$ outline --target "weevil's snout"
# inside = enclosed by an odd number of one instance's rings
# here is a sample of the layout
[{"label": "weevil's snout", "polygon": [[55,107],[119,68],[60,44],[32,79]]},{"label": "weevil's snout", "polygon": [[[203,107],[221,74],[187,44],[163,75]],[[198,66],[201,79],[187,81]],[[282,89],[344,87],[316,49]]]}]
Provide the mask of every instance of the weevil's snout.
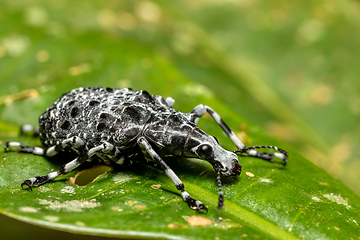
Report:
[{"label": "weevil's snout", "polygon": [[230,175],[235,176],[240,175],[241,171],[241,166],[239,162],[238,161],[234,161],[233,163],[232,170],[231,168],[232,174]]},{"label": "weevil's snout", "polygon": [[227,152],[227,154],[218,155],[217,160],[213,166],[215,170],[215,171],[220,172],[221,175],[228,176],[236,176],[240,175],[241,171],[241,167],[240,163],[239,163],[236,155],[231,153],[232,152]]},{"label": "weevil's snout", "polygon": [[225,176],[237,176],[241,174],[241,166],[239,162],[234,160],[230,167],[221,166],[221,164],[219,163],[214,165],[214,168],[215,170],[221,172],[219,173]]}]

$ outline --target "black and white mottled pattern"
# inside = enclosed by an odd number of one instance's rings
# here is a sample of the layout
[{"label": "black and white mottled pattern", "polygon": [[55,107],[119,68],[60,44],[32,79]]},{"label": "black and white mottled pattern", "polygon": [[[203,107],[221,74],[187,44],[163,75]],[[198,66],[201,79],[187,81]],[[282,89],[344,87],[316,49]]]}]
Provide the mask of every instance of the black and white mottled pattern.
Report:
[{"label": "black and white mottled pattern", "polygon": [[[96,87],[94,88],[78,88],[62,96],[40,116],[38,134],[44,147],[28,147],[16,142],[8,142],[5,146],[5,150],[16,146],[20,152],[52,157],[60,153],[70,153],[77,157],[56,171],[43,176],[33,177],[25,181],[22,186],[26,185],[30,188],[42,185],[62,174],[69,173],[86,161],[98,160],[107,164],[130,164],[135,156],[142,154],[148,160],[157,163],[180,191],[183,199],[191,208],[199,211],[207,209],[203,203],[192,198],[184,189],[184,185],[172,169],[166,164],[165,159],[170,156],[191,157],[206,160],[213,166],[218,175],[217,179],[219,191],[219,210],[223,205],[223,193],[221,189],[220,174],[226,176],[235,176],[241,174],[241,166],[235,153],[241,153],[273,162],[273,157],[280,158],[285,166],[288,155],[285,151],[276,147],[266,146],[256,146],[247,148],[214,110],[201,104],[197,106],[189,113],[183,113],[173,109],[174,100],[170,98],[165,99],[160,96],[150,94],[146,91],[136,91],[128,88],[122,89]],[[226,150],[219,145],[216,139],[198,128],[196,124],[201,116],[208,112],[239,149],[233,152]],[[259,152],[254,148],[264,148],[273,149],[278,152],[269,153]],[[27,132],[35,130],[30,125],[24,125],[21,132]]]}]

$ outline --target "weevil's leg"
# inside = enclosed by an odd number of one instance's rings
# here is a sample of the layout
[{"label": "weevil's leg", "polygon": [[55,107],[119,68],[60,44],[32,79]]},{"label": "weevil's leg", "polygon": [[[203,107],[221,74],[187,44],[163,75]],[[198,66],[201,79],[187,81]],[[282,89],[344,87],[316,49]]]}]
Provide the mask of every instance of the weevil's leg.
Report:
[{"label": "weevil's leg", "polygon": [[184,189],[184,185],[180,179],[158,154],[155,152],[150,144],[143,136],[138,139],[138,143],[143,151],[147,154],[151,156],[162,168],[165,172],[165,173],[172,181],[176,187],[177,189],[181,191],[181,195],[184,201],[188,204],[190,208],[199,211],[203,211],[207,212],[207,209],[205,205],[200,201],[193,199]]},{"label": "weevil's leg", "polygon": [[173,98],[169,97],[168,96],[165,100],[168,106],[172,108],[175,102],[175,100]]},{"label": "weevil's leg", "polygon": [[45,155],[45,156],[49,157],[53,157],[54,156],[60,152],[71,152],[69,151],[75,152],[79,155],[81,155],[87,151],[88,150],[83,140],[80,138],[76,136],[74,137],[68,138],[64,140],[60,143],[56,145],[50,147],[46,150]]},{"label": "weevil's leg", "polygon": [[9,151],[10,148],[15,147],[19,147],[19,149],[17,151],[21,153],[28,153],[30,154],[43,156],[45,152],[44,148],[38,147],[31,147],[25,146],[22,144],[18,142],[7,142],[4,147],[5,152]]},{"label": "weevil's leg", "polygon": [[20,136],[26,135],[30,134],[29,135],[35,136],[34,137],[38,136],[38,128],[28,124],[25,124],[20,127]]},{"label": "weevil's leg", "polygon": [[[163,104],[165,103],[167,106],[171,108],[173,107],[175,100],[173,98],[169,97],[168,97],[165,99],[161,96],[157,95],[152,96],[160,103]],[[165,100],[165,102],[163,101]]]},{"label": "weevil's leg", "polygon": [[[245,147],[245,148],[234,151],[236,153],[245,153],[252,157],[254,157],[262,159],[270,162],[274,162],[274,158],[272,157],[275,157],[281,160],[283,165],[286,165],[288,156],[288,154],[286,151],[275,146],[253,146],[251,147]],[[279,152],[266,153],[256,151],[255,149],[273,149],[277,151]]]},{"label": "weevil's leg", "polygon": [[62,175],[66,174],[72,171],[78,167],[97,153],[101,152],[105,153],[109,153],[113,151],[114,147],[112,144],[105,142],[103,143],[90,149],[90,150],[76,158],[70,162],[65,164],[57,171],[52,172],[44,176],[41,176],[33,177],[29,179],[24,181],[21,185],[21,187],[25,186],[25,185],[29,187],[31,191],[33,186],[37,187],[42,185],[52,180],[61,175]]},{"label": "weevil's leg", "polygon": [[[234,151],[237,152],[245,153],[250,156],[259,158],[270,162],[274,162],[273,156],[283,161],[283,165],[286,165],[287,161],[288,153],[285,151],[276,147],[268,146],[264,146],[246,147],[236,135],[225,123],[221,118],[220,115],[208,106],[200,104],[194,108],[191,112],[195,114],[196,117],[192,120],[196,123],[198,122],[199,118],[207,112],[208,112],[217,123],[224,131],[232,141],[238,148],[240,150]],[[273,149],[280,152],[269,153],[259,152],[255,148],[259,149],[264,148]]]},{"label": "weevil's leg", "polygon": [[35,155],[38,155],[50,157],[54,156],[58,153],[64,151],[69,151],[71,150],[75,152],[80,155],[86,151],[86,147],[83,141],[78,137],[73,137],[66,139],[59,144],[52,146],[45,150],[44,148],[38,147],[33,147],[25,146],[18,142],[7,142],[4,147],[5,151],[8,151],[9,148],[15,147],[19,147],[18,152],[23,153],[27,153]]},{"label": "weevil's leg", "polygon": [[87,155],[83,155],[64,165],[57,171],[51,172],[48,174],[44,176],[36,176],[24,181],[21,185],[21,187],[25,186],[25,185],[29,187],[30,190],[32,190],[32,186],[37,187],[42,185],[50,181],[63,174],[66,174],[70,172],[79,166],[87,160]]},{"label": "weevil's leg", "polygon": [[239,149],[241,149],[245,147],[245,146],[241,141],[235,134],[225,123],[221,118],[219,114],[209,107],[205,105],[199,104],[201,105],[198,105],[190,112],[193,113],[196,115],[196,119],[195,117],[194,122],[197,123],[198,122],[200,117],[202,116],[207,112],[209,113],[216,122],[223,130],[228,136],[231,140],[237,147]]}]

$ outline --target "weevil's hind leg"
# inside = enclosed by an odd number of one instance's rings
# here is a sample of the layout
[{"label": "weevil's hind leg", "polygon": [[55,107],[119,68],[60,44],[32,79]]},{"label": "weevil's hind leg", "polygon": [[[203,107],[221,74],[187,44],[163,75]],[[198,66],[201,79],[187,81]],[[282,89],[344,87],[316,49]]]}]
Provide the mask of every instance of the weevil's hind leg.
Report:
[{"label": "weevil's hind leg", "polygon": [[84,153],[88,150],[83,140],[80,138],[76,136],[74,137],[68,138],[64,140],[60,143],[56,145],[50,147],[46,150],[45,155],[45,156],[50,157],[52,157],[56,155],[60,152],[69,152],[71,151],[76,153],[79,155],[85,154]]},{"label": "weevil's hind leg", "polygon": [[31,147],[25,146],[22,144],[18,142],[7,142],[4,147],[5,152],[8,152],[10,149],[11,148],[17,147],[18,148],[17,151],[21,153],[26,153],[30,154],[43,156],[45,152],[45,149],[40,147]]},{"label": "weevil's hind leg", "polygon": [[21,187],[28,186],[31,191],[33,187],[37,187],[42,185],[50,181],[63,174],[66,174],[72,171],[83,163],[88,159],[87,156],[82,156],[77,158],[76,158],[72,161],[63,165],[58,171],[51,172],[48,174],[44,176],[36,176],[24,181],[21,185]]},{"label": "weevil's hind leg", "polygon": [[[28,186],[31,190],[33,186],[37,187],[42,185],[52,180],[61,175],[67,174],[75,169],[98,153],[110,153],[115,149],[113,145],[109,143],[105,142],[95,147],[94,147],[87,151],[84,143],[79,137],[70,138],[65,140],[60,144],[49,148],[46,152],[48,156],[53,156],[59,152],[71,148],[74,152],[78,151],[80,154],[81,155],[70,162],[65,164],[57,171],[52,172],[44,176],[33,177],[29,179],[24,181],[20,186]],[[82,155],[80,152],[86,150]]]},{"label": "weevil's hind leg", "polygon": [[39,131],[38,128],[28,124],[25,124],[20,127],[20,136],[28,135],[32,135],[33,137],[37,137],[39,135]]},{"label": "weevil's hind leg", "polygon": [[190,208],[196,210],[200,212],[204,212],[203,211],[207,212],[207,207],[200,201],[193,199],[184,189],[184,185],[180,179],[158,154],[154,151],[150,144],[143,136],[138,139],[138,143],[142,150],[146,155],[150,155],[150,157],[160,165],[165,172],[165,173],[172,181],[176,187],[177,189],[181,191],[181,195],[184,201],[188,204]]},{"label": "weevil's hind leg", "polygon": [[196,123],[198,122],[200,117],[202,116],[207,112],[209,113],[216,122],[223,130],[231,140],[237,147],[239,149],[241,149],[245,147],[245,146],[232,130],[228,127],[217,112],[216,112],[208,106],[200,104],[195,107],[191,112],[191,113],[195,114],[195,118],[192,120]]},{"label": "weevil's hind leg", "polygon": [[[287,161],[288,153],[285,151],[276,147],[270,146],[262,146],[246,147],[236,135],[225,123],[221,118],[219,114],[209,107],[201,104],[192,109],[191,113],[195,114],[195,118],[192,119],[196,124],[201,116],[208,112],[212,117],[228,136],[231,140],[237,147],[239,150],[233,152],[238,152],[245,153],[250,156],[262,159],[270,162],[274,162],[274,157],[275,157],[281,160],[283,165],[286,165]],[[279,151],[272,153],[258,152],[255,148],[260,149],[265,149],[263,148],[272,149]]]},{"label": "weevil's hind leg", "polygon": [[73,137],[66,139],[60,143],[46,149],[39,147],[33,147],[25,146],[22,144],[18,142],[7,142],[4,147],[5,152],[9,151],[12,148],[18,147],[17,151],[21,153],[26,153],[30,154],[43,156],[48,157],[52,157],[59,153],[60,152],[72,150],[73,151],[80,155],[81,154],[85,152],[87,150],[83,141],[83,140],[78,137]]},{"label": "weevil's hind leg", "polygon": [[5,149],[13,147],[19,147],[18,152],[24,153],[28,153],[36,155],[40,155],[48,157],[52,157],[61,152],[73,150],[81,156],[64,165],[57,171],[52,172],[44,176],[36,176],[24,181],[20,187],[27,186],[32,190],[32,186],[38,187],[52,180],[61,175],[69,172],[79,166],[88,159],[87,154],[83,154],[87,151],[87,149],[83,141],[78,137],[72,137],[67,139],[66,139],[60,143],[49,148],[45,150],[45,149],[37,147],[27,147],[17,142],[9,142],[5,144]]},{"label": "weevil's hind leg", "polygon": [[[9,151],[10,149],[11,148],[16,147],[20,149],[16,150],[21,153],[27,153],[35,155],[44,155],[45,151],[45,149],[40,147],[32,147],[26,146],[22,144],[19,142],[15,142],[11,141],[13,142],[7,142],[4,147],[5,152]],[[28,124],[25,124],[20,127],[20,136],[29,135],[33,136],[34,137],[38,137],[38,128]]]}]

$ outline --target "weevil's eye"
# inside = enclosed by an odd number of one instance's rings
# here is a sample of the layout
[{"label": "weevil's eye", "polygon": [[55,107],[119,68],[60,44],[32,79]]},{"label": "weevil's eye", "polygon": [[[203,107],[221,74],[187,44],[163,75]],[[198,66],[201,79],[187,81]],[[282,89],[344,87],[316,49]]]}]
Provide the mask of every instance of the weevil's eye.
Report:
[{"label": "weevil's eye", "polygon": [[213,150],[211,146],[207,144],[204,144],[200,146],[199,147],[197,151],[197,154],[203,159],[207,159],[213,152]]}]

